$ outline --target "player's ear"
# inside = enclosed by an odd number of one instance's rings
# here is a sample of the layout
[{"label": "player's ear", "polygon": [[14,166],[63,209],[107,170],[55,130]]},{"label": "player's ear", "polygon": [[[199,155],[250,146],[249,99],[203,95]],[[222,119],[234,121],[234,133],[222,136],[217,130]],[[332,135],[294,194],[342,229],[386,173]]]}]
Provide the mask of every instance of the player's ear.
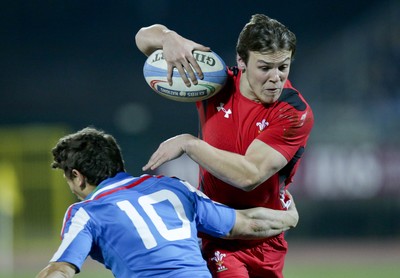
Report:
[{"label": "player's ear", "polygon": [[86,186],[86,177],[79,171],[77,169],[73,169],[72,172],[72,178],[76,180],[77,184],[79,184],[79,187],[83,190]]},{"label": "player's ear", "polygon": [[238,53],[236,56],[236,58],[237,64],[239,69],[243,71],[246,69],[246,65],[244,61],[239,55]]}]

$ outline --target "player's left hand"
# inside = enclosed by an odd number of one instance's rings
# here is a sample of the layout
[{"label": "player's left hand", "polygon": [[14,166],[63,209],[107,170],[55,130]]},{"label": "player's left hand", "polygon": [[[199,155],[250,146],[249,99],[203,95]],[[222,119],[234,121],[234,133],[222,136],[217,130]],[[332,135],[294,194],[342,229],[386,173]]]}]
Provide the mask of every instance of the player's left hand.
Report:
[{"label": "player's left hand", "polygon": [[146,171],[150,169],[153,170],[157,168],[166,162],[178,158],[185,152],[184,147],[187,142],[191,140],[197,140],[197,138],[189,134],[183,134],[171,138],[161,143],[157,150],[153,153],[146,165],[142,167],[142,171]]},{"label": "player's left hand", "polygon": [[297,224],[299,220],[299,216],[294,200],[293,196],[288,192],[290,191],[285,190],[286,194],[290,201],[288,206],[287,209],[288,212],[291,213],[292,216],[295,221],[294,225],[291,227],[296,227]]}]

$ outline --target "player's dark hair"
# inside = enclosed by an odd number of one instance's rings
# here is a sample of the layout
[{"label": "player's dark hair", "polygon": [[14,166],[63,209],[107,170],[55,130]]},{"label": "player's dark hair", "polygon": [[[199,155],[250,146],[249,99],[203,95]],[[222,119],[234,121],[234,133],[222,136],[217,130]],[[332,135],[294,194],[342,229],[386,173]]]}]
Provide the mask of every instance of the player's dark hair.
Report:
[{"label": "player's dark hair", "polygon": [[54,160],[51,165],[54,169],[58,168],[63,170],[67,178],[72,178],[72,170],[75,169],[82,173],[86,178],[87,182],[92,185],[97,185],[104,180],[115,176],[118,172],[125,171],[121,150],[114,137],[94,128],[87,127],[75,133],[67,135],[59,140],[57,144],[52,150]]},{"label": "player's dark hair", "polygon": [[277,20],[269,18],[268,16],[260,14],[256,14],[252,16],[250,21],[245,25],[240,34],[236,46],[236,50],[238,54],[247,65],[249,55],[249,51],[253,51],[263,53],[269,53],[281,50],[285,50],[292,51],[292,61],[296,50],[296,36],[285,26]]}]

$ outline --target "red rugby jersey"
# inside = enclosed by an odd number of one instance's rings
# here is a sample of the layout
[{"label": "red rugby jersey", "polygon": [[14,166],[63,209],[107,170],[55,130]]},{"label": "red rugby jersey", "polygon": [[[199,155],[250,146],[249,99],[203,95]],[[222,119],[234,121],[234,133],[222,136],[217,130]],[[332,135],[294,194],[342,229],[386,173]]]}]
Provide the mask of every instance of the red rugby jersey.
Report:
[{"label": "red rugby jersey", "polygon": [[204,169],[200,168],[200,187],[211,199],[238,209],[260,206],[275,209],[282,209],[279,191],[290,184],[298,166],[312,128],[314,120],[312,111],[310,107],[298,91],[287,81],[279,100],[269,105],[260,104],[243,97],[239,89],[239,82],[241,73],[236,67],[230,69],[227,83],[222,91],[210,99],[196,103],[201,127],[199,137],[216,148],[244,155],[248,147],[254,139],[259,139],[278,151],[288,160],[288,164],[281,170],[255,189],[249,192],[238,189],[216,178]]}]

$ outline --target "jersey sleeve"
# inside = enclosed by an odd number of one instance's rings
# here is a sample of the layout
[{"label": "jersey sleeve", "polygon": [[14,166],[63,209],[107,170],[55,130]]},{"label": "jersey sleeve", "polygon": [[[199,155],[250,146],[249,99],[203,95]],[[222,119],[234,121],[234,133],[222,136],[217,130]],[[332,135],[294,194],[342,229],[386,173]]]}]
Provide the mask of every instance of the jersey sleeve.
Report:
[{"label": "jersey sleeve", "polygon": [[[286,104],[269,124],[266,130],[268,132],[262,132],[257,138],[281,153],[289,162],[300,148],[305,146],[312,129],[314,121],[314,117],[311,109],[304,101],[304,110],[298,110],[298,108],[291,103]],[[302,102],[303,100],[298,95],[292,96],[292,102]]]},{"label": "jersey sleeve", "polygon": [[235,210],[225,205],[215,202],[210,199],[203,193],[198,190],[193,188],[194,190],[196,210],[196,218],[195,218],[198,231],[208,234],[214,237],[222,237],[229,233],[232,229],[235,224],[236,219],[236,215]]},{"label": "jersey sleeve", "polygon": [[[62,233],[62,242],[57,251],[53,256],[49,262],[66,262],[72,264],[76,266],[79,273],[81,268],[91,249],[93,238],[89,228],[90,217],[83,207],[81,207],[74,212],[67,211],[66,216]],[[73,211],[75,209],[69,208]]]}]

